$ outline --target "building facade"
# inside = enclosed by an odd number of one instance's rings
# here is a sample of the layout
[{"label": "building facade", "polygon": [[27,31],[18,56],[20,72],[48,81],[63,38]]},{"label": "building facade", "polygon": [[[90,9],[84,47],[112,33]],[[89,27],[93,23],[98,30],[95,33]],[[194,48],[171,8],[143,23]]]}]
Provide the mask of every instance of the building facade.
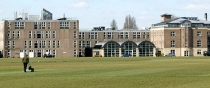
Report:
[{"label": "building facade", "polygon": [[162,20],[162,22],[155,24],[153,24],[150,30],[151,41],[150,39],[150,41],[154,43],[157,49],[157,52],[166,54],[169,53],[175,54],[175,56],[203,56],[203,52],[209,50],[209,46],[210,42],[209,40],[210,26],[210,22],[206,20],[200,20],[196,17],[182,17],[172,18],[172,15],[168,14],[163,14],[162,16],[161,14]]}]

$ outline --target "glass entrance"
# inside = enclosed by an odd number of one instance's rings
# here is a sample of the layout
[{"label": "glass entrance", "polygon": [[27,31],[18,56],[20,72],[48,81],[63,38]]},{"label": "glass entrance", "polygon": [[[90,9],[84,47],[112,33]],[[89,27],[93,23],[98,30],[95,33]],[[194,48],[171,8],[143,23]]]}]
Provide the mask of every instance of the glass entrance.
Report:
[{"label": "glass entrance", "polygon": [[131,54],[129,55],[133,56],[133,50],[125,50],[125,54]]}]

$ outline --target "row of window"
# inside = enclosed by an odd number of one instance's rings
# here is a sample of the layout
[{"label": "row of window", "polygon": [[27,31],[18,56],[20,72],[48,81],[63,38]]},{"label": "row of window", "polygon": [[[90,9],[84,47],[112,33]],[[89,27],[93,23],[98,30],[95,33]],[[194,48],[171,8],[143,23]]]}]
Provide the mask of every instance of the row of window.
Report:
[{"label": "row of window", "polygon": [[[128,39],[129,37],[129,32],[119,32],[118,35],[118,39]],[[103,35],[104,39],[114,39],[114,32],[104,32]],[[90,32],[89,35],[89,39],[98,39],[98,32]],[[141,32],[133,32],[133,33],[132,37],[133,35],[133,39],[136,39],[141,38]],[[85,33],[84,32],[80,32],[79,35],[79,39],[85,39]],[[145,35],[147,34],[144,32],[143,33],[143,38],[149,38],[149,35]]]},{"label": "row of window", "polygon": [[[176,34],[173,30],[171,33],[170,31],[170,36],[176,36]],[[201,31],[197,31],[197,36],[202,36],[202,32]]]},{"label": "row of window", "polygon": [[[197,47],[201,47],[202,45],[202,41],[201,40],[197,40]],[[172,40],[171,43],[171,47],[175,47],[175,40]]]},{"label": "row of window", "polygon": [[[53,40],[53,41],[48,40],[50,41],[24,41],[24,48],[33,48],[31,47],[36,48],[60,48],[61,43],[58,39],[58,41]],[[7,43],[7,47],[10,48],[11,48],[11,44],[13,49],[14,47],[15,49],[15,41],[8,41]]]},{"label": "row of window", "polygon": [[[197,49],[197,55],[202,55],[202,53],[201,49]],[[185,51],[184,54],[184,56],[189,56],[189,51]],[[171,50],[171,52],[170,53],[175,55],[175,50]]]},{"label": "row of window", "polygon": [[[46,28],[46,24],[49,30],[51,26],[51,22],[34,22],[34,29],[45,29]],[[69,21],[62,21],[64,22],[60,22],[60,29],[69,29],[70,23]],[[15,22],[15,29],[24,29],[25,25],[25,22]],[[8,29],[10,29],[11,25],[10,21],[9,23],[8,21],[7,24]],[[74,22],[74,29],[76,29],[76,22]]]},{"label": "row of window", "polygon": [[[50,37],[55,38],[56,38],[56,31],[52,31],[52,37],[51,35],[51,31],[36,31],[32,32],[34,31],[29,31],[28,36],[29,34],[29,38],[32,38],[34,35],[34,38],[52,38]],[[7,35],[8,39],[13,38],[20,38],[21,33],[19,32],[21,31],[14,32],[16,31],[10,31],[12,32],[8,31]],[[17,35],[14,34],[18,33],[17,34]],[[45,36],[44,37],[44,35],[45,35]]]}]

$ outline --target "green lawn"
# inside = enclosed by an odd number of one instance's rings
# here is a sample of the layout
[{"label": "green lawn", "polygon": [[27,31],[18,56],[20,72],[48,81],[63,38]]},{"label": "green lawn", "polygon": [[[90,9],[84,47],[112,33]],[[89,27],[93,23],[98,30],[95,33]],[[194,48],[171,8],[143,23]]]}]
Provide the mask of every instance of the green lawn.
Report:
[{"label": "green lawn", "polygon": [[210,57],[156,57],[158,58],[150,57],[140,57],[138,58],[46,58],[34,58],[30,59],[30,64],[35,68],[35,72],[30,72],[24,73],[22,64],[20,58],[0,58],[0,88],[210,88]]}]

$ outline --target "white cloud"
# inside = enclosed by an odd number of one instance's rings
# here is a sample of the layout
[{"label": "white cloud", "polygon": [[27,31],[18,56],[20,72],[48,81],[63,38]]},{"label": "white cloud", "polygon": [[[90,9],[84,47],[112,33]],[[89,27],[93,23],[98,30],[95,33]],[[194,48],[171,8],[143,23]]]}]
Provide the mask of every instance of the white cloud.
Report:
[{"label": "white cloud", "polygon": [[74,3],[69,5],[69,7],[74,8],[87,8],[88,6],[89,5],[85,2],[77,2],[79,3]]},{"label": "white cloud", "polygon": [[185,10],[198,11],[203,11],[210,10],[210,6],[203,5],[199,5],[192,4],[188,5],[184,8]]}]

